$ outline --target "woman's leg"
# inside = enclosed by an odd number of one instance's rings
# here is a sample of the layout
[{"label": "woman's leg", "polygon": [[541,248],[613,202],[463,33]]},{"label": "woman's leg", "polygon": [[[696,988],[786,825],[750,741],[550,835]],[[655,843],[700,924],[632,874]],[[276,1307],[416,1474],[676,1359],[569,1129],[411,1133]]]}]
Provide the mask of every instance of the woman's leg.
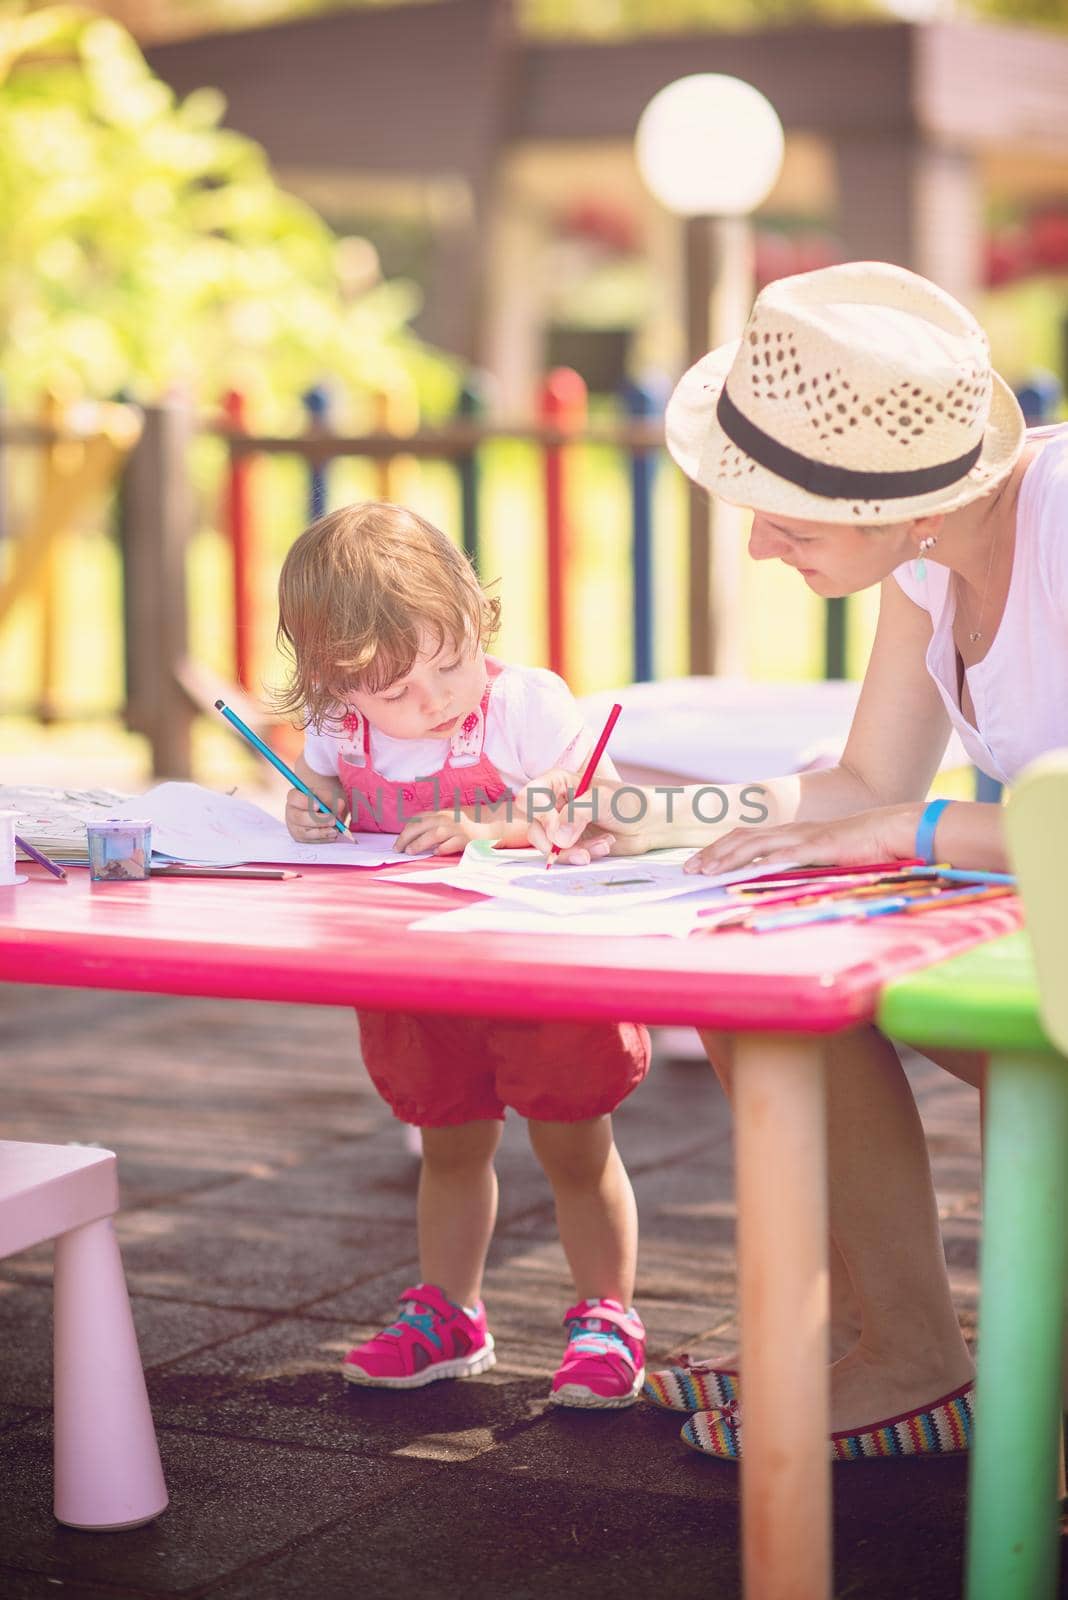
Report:
[{"label": "woman's leg", "polygon": [[832,1368],[832,1419],[834,1429],[854,1428],[929,1403],[970,1380],[975,1371],[951,1299],[939,1219],[922,1123],[895,1046],[873,1027],[828,1042],[828,1135],[831,1227],[856,1291],[861,1311],[861,1334],[857,1345]]},{"label": "woman's leg", "polygon": [[503,1129],[499,1120],[481,1120],[447,1127],[422,1129],[423,1158],[418,1193],[418,1227],[420,1266],[422,1281],[437,1285],[454,1304],[473,1307],[480,1298],[484,1265],[496,1218],[498,1189],[493,1160]]},{"label": "woman's leg", "polygon": [[[876,1028],[868,1027],[827,1041],[829,1193],[832,1236],[855,1293],[860,1314],[859,1340],[832,1367],[832,1430],[855,1429],[932,1401],[968,1381],[974,1369],[952,1304],[923,1127],[896,1049]],[[955,1056],[952,1067],[971,1081],[979,1062]]]},{"label": "woman's leg", "polygon": [[628,1308],[633,1298],[637,1247],[637,1211],[629,1179],[614,1143],[610,1115],[569,1123],[528,1120],[530,1143],[553,1189],[559,1232],[579,1299],[615,1299]]},{"label": "woman's leg", "polygon": [[[829,1247],[830,1285],[830,1347],[832,1360],[836,1360],[853,1348],[859,1338],[861,1321],[859,1304],[845,1263],[834,1239],[832,1231]],[[700,1036],[715,1072],[729,1099],[732,1094],[732,1040],[730,1035],[702,1030]],[[729,1369],[737,1365],[737,1358],[726,1357],[718,1364]]]}]

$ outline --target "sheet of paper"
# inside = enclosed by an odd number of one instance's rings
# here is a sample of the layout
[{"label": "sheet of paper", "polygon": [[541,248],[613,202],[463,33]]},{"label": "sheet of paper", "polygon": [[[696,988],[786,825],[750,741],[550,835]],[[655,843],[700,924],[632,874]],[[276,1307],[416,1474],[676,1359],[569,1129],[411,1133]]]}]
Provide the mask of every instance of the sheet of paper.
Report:
[{"label": "sheet of paper", "polygon": [[110,814],[147,817],[153,824],[153,851],[179,861],[221,865],[254,862],[287,865],[344,865],[367,868],[413,860],[412,856],[394,851],[395,836],[361,833],[323,845],[301,844],[293,840],[282,822],[248,800],[216,792],[191,783],[166,782],[141,795],[126,799],[125,806]]},{"label": "sheet of paper", "polygon": [[[488,892],[498,892],[501,886],[522,870],[544,870],[546,857],[532,847],[500,847],[490,840],[475,840],[468,843],[458,862],[453,858],[442,858],[440,868],[428,869],[424,873],[406,875],[409,882],[443,882],[441,871],[447,871],[454,876],[449,882],[458,883],[460,874],[473,888],[475,880],[487,879],[494,887]],[[693,851],[678,852],[664,851],[650,853],[652,857],[685,860]]]},{"label": "sheet of paper", "polygon": [[0,809],[15,811],[19,815],[15,831],[47,854],[68,864],[87,862],[86,822],[102,820],[129,807],[130,798],[127,794],[108,789],[67,789],[39,786],[1,786],[0,791]]},{"label": "sheet of paper", "polygon": [[496,899],[529,906],[558,917],[573,917],[591,910],[624,909],[688,896],[758,875],[752,866],[716,876],[683,873],[681,863],[658,860],[655,855],[602,859],[581,867],[557,865],[547,871],[541,856],[536,866],[527,866],[526,859],[489,866],[465,854],[460,865],[410,873],[397,881],[405,884],[426,883],[445,884]]},{"label": "sheet of paper", "polygon": [[442,933],[492,932],[551,937],[563,932],[592,938],[662,936],[685,938],[702,927],[712,927],[718,918],[738,911],[738,901],[715,888],[705,893],[634,909],[614,909],[610,912],[584,911],[563,921],[558,916],[504,899],[483,900],[467,906],[433,914],[411,924],[411,931]]}]

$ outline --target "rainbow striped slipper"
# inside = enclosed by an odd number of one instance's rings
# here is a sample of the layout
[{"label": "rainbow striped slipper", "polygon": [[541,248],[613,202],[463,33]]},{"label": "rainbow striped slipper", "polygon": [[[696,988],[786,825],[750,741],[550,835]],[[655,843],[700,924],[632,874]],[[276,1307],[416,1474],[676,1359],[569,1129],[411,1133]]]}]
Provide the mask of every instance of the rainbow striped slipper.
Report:
[{"label": "rainbow striped slipper", "polygon": [[644,1396],[659,1408],[684,1413],[715,1411],[737,1400],[739,1392],[739,1374],[737,1370],[717,1368],[709,1362],[692,1362],[687,1354],[683,1352],[676,1366],[647,1374],[643,1388]]},{"label": "rainbow striped slipper", "polygon": [[[956,1454],[970,1447],[974,1415],[974,1386],[970,1383],[920,1409],[889,1418],[861,1431],[834,1433],[829,1440],[831,1460],[844,1461],[893,1457]],[[691,1416],[682,1429],[681,1438],[691,1448],[724,1460],[735,1460],[742,1454],[740,1406],[736,1402]]]}]

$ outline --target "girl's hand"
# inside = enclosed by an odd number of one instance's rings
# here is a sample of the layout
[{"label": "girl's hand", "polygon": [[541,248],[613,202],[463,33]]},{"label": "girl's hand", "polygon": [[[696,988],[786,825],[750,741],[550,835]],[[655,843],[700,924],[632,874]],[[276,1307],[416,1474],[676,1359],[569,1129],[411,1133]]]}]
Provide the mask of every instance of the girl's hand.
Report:
[{"label": "girl's hand", "polygon": [[[529,828],[529,842],[547,856],[555,843],[560,846],[559,860],[564,864],[588,864],[591,860],[610,855],[630,855],[643,853],[652,847],[647,827],[649,805],[640,808],[632,786],[618,783],[598,782],[576,802],[572,819],[568,820],[567,801],[577,782],[571,774],[571,781],[557,796],[559,808],[556,812],[534,817]],[[624,788],[629,791],[619,804],[619,817],[612,808],[616,792]]]},{"label": "girl's hand", "polygon": [[852,866],[911,858],[920,807],[910,804],[868,810],[847,817],[817,822],[798,822],[773,826],[738,826],[687,860],[683,871],[713,875],[733,871],[758,861],[763,865],[833,865]]},{"label": "girl's hand", "polygon": [[431,852],[436,855],[461,854],[469,841],[487,832],[461,811],[458,817],[454,809],[442,809],[414,815],[406,820],[396,840],[395,848],[398,852],[417,854]]},{"label": "girl's hand", "polygon": [[[315,806],[313,801],[299,789],[289,789],[286,800],[285,821],[290,835],[298,842],[317,845],[331,842],[341,837],[333,823]],[[331,810],[334,815],[344,820],[347,812],[346,796],[337,782],[324,777],[318,786],[314,786],[319,797]]]},{"label": "girl's hand", "polygon": [[511,807],[512,825],[507,835],[517,843],[533,843],[532,828],[541,824],[566,804],[568,794],[573,793],[582,775],[563,768],[553,768],[532,780],[515,793]]}]

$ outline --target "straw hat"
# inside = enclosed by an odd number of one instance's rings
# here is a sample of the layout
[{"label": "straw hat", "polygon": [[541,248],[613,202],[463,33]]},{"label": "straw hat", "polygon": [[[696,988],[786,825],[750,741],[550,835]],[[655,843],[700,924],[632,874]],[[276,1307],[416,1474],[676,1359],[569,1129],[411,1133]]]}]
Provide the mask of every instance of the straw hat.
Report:
[{"label": "straw hat", "polygon": [[854,262],[774,281],[759,294],[741,340],[708,353],[682,377],[670,400],[665,417],[667,448],[688,477],[726,501],[791,518],[832,523],[893,523],[958,508],[987,492],[1011,469],[1023,446],[1025,425],[1019,405],[1006,383],[991,369],[986,335],[968,311],[933,283],[900,267],[878,262]]}]

